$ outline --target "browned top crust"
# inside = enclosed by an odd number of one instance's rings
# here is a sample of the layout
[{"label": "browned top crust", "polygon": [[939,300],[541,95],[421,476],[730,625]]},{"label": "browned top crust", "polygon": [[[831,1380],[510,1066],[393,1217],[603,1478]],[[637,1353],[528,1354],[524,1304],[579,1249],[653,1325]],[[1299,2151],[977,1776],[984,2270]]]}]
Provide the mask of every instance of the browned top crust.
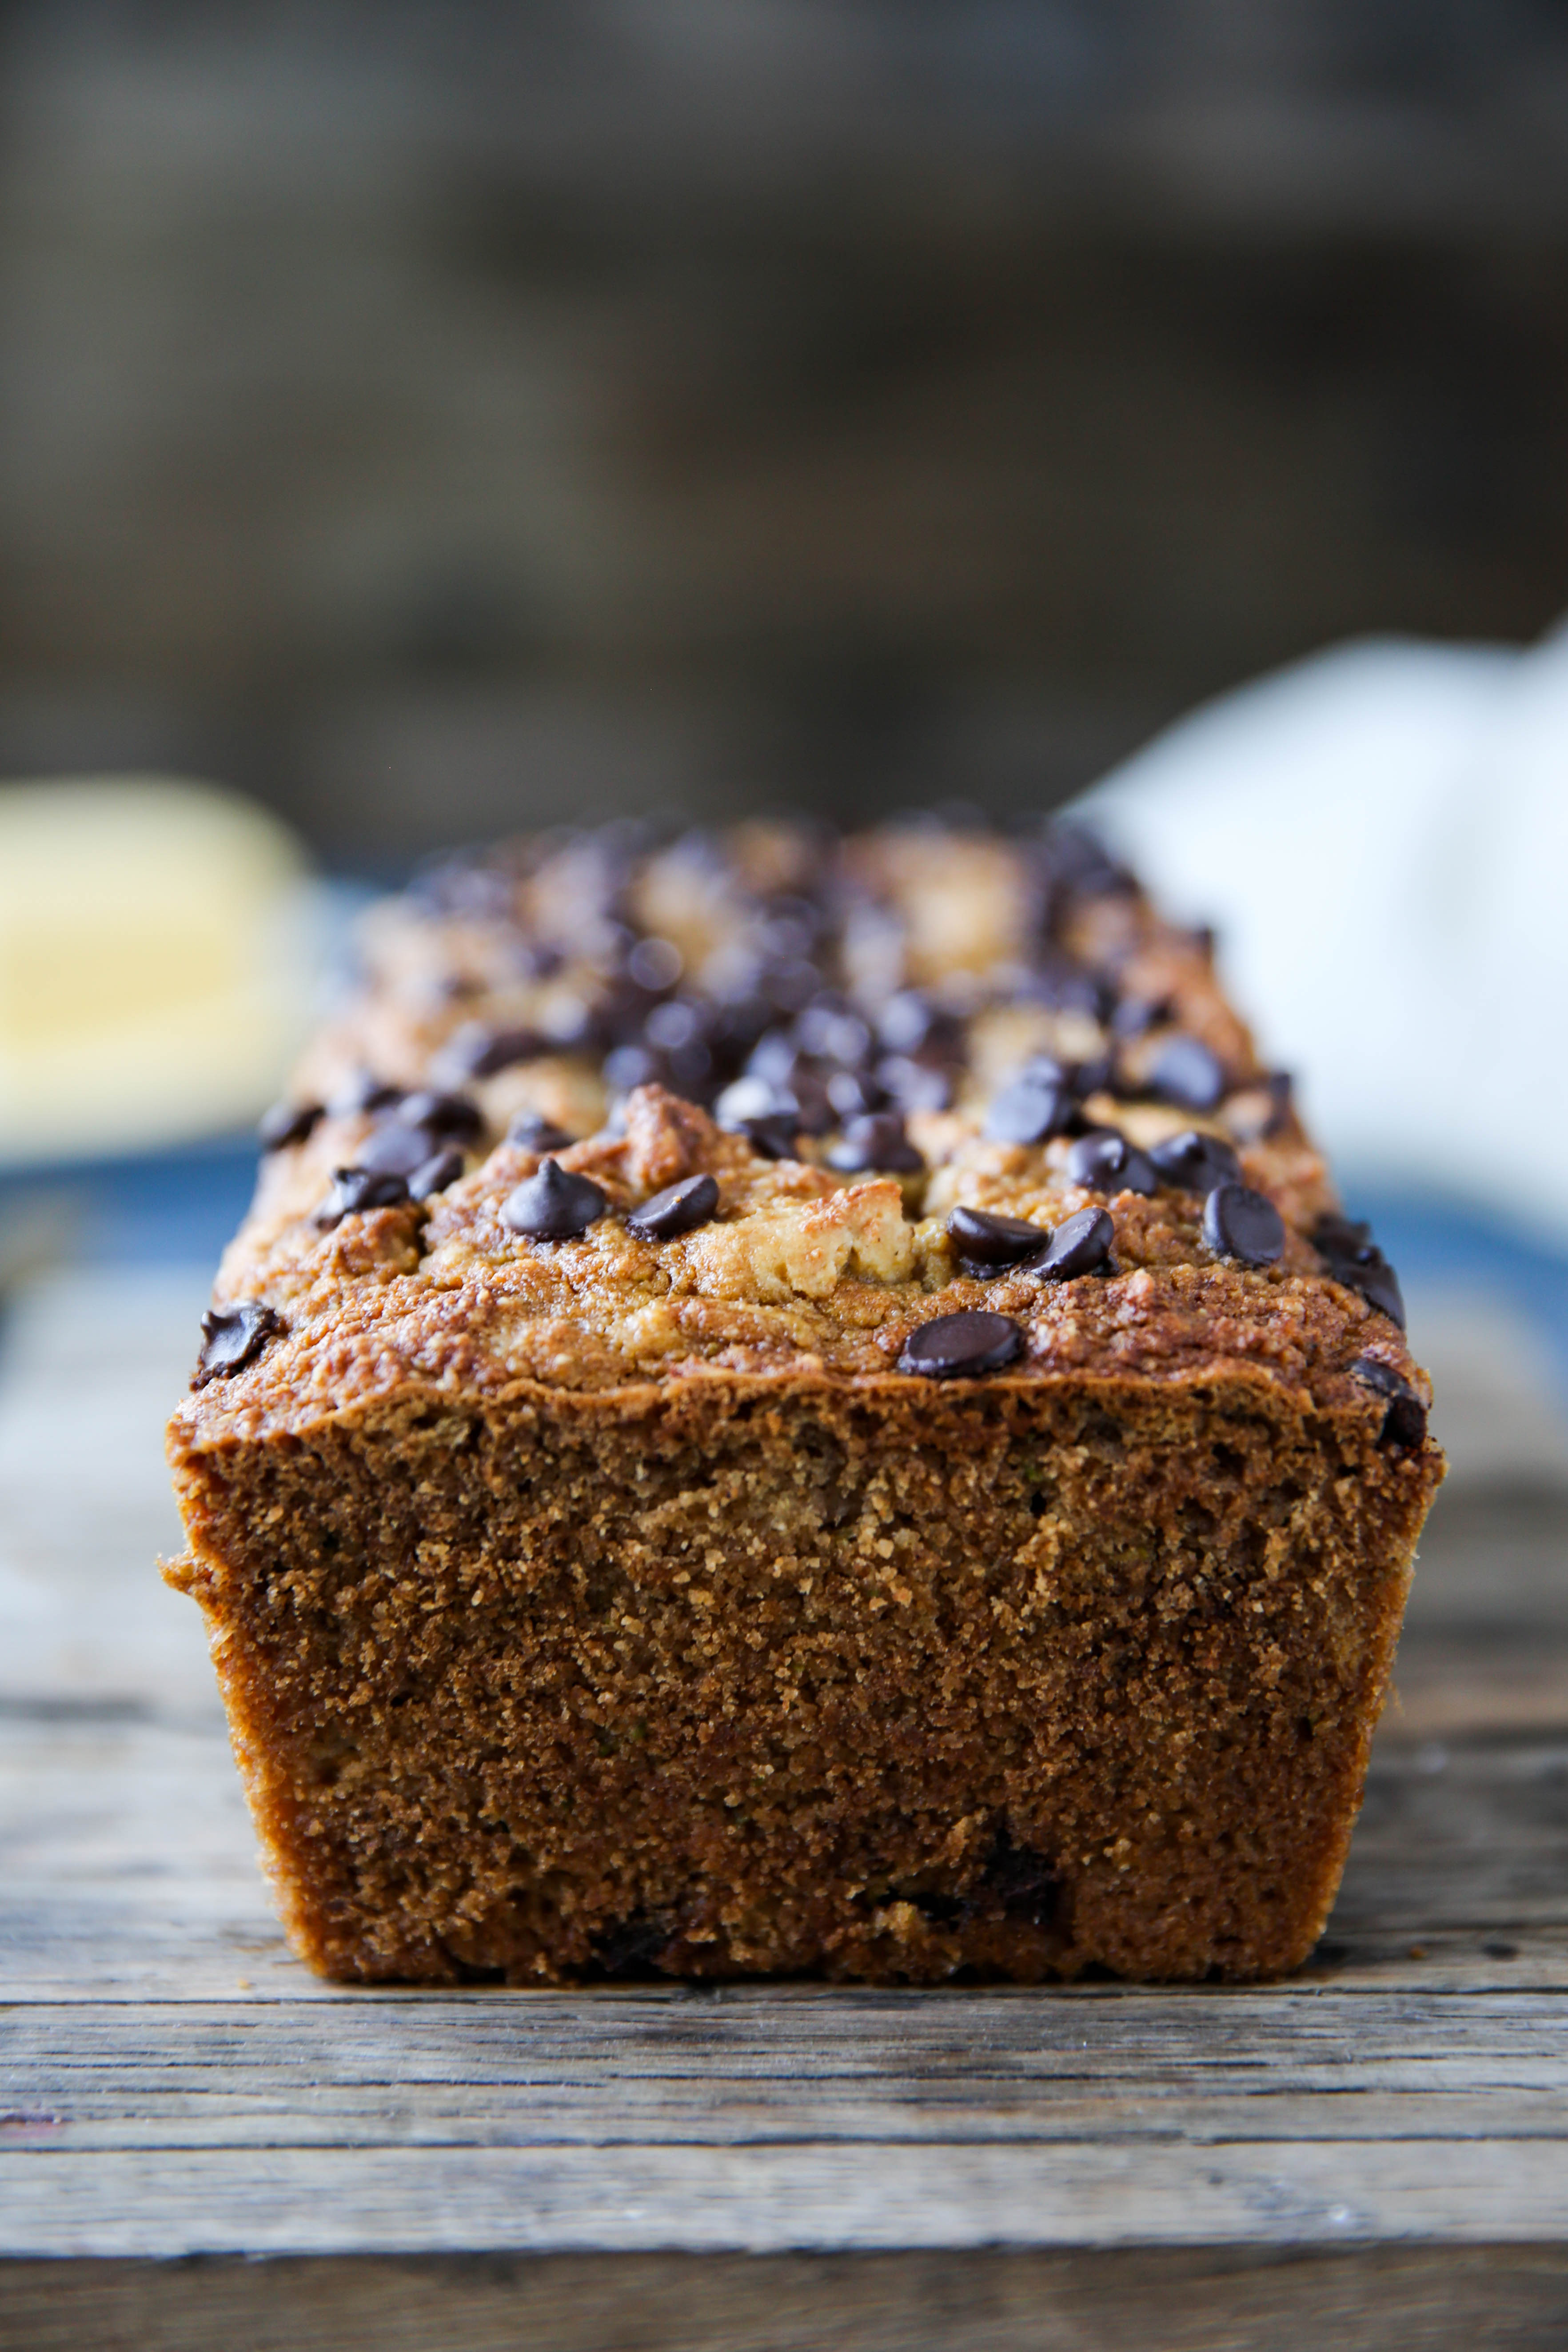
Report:
[{"label": "browned top crust", "polygon": [[[294,1093],[302,1134],[267,1155],[251,1213],[222,1264],[216,1301],[271,1308],[235,1370],[219,1364],[175,1415],[176,1447],[310,1426],[409,1384],[459,1395],[529,1385],[593,1393],[671,1380],[908,1381],[897,1364],[911,1331],[939,1316],[980,1307],[1015,1319],[1024,1345],[1000,1381],[1220,1379],[1285,1385],[1302,1405],[1381,1416],[1397,1387],[1429,1401],[1392,1312],[1397,1286],[1359,1274],[1324,1167],[1215,982],[1208,938],[1170,926],[1091,842],[1060,827],[1014,839],[920,824],[834,842],[809,829],[752,826],[650,846],[618,831],[530,842],[445,869],[368,919],[364,989],[309,1052]],[[1275,1263],[1245,1264],[1205,1236],[1205,1192],[1169,1172],[1154,1190],[1085,1181],[1074,1141],[1109,1129],[1144,1151],[1192,1131],[1237,1154],[1238,1181],[1275,1204],[1286,1231]],[[963,1203],[1057,1229],[1075,1211],[1104,1209],[1115,1229],[1109,1259],[1075,1278],[966,1269],[945,1220]],[[433,1087],[448,1098],[427,1131],[437,1188],[343,1211],[333,1172],[385,1162],[388,1128],[420,1129]],[[532,1239],[502,1212],[547,1157],[602,1189],[605,1210],[571,1238]],[[668,1186],[703,1174],[717,1183],[716,1210],[693,1229],[650,1240],[626,1216]],[[1051,1102],[1037,1140],[1000,1099],[1021,1077]],[[505,1131],[530,1110],[576,1140],[556,1145]]]}]

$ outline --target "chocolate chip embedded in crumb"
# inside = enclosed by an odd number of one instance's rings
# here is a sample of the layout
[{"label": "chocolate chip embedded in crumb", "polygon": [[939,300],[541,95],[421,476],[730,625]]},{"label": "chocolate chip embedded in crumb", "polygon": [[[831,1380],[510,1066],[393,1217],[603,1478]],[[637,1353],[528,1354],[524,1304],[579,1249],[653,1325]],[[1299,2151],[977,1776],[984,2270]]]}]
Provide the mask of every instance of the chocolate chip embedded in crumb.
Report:
[{"label": "chocolate chip embedded in crumb", "polygon": [[1352,1376],[1389,1401],[1378,1438],[1379,1446],[1397,1446],[1409,1449],[1420,1448],[1426,1441],[1427,1420],[1426,1408],[1408,1381],[1378,1358],[1363,1354],[1350,1366]]},{"label": "chocolate chip embedded in crumb", "polygon": [[1208,1112],[1218,1105],[1227,1089],[1225,1069],[1215,1055],[1197,1038],[1176,1034],[1159,1048],[1145,1074],[1145,1086],[1152,1094],[1193,1111]]},{"label": "chocolate chip embedded in crumb", "polygon": [[1116,1231],[1108,1212],[1091,1206],[1068,1216],[1053,1231],[1047,1249],[1024,1269],[1032,1276],[1053,1281],[1070,1280],[1103,1268],[1110,1258]]},{"label": "chocolate chip embedded in crumb", "polygon": [[1164,1185],[1206,1194],[1222,1182],[1237,1181],[1241,1166],[1234,1148],[1220,1138],[1189,1129],[1151,1147],[1146,1155]]},{"label": "chocolate chip embedded in crumb", "polygon": [[483,1131],[484,1118],[478,1106],[465,1095],[426,1088],[415,1091],[402,1098],[397,1114],[403,1121],[434,1134],[473,1140]]},{"label": "chocolate chip embedded in crumb", "polygon": [[568,1148],[574,1139],[569,1134],[536,1110],[526,1109],[515,1115],[507,1130],[507,1141],[522,1149],[541,1152],[552,1152]]},{"label": "chocolate chip embedded in crumb", "polygon": [[1380,1248],[1372,1242],[1370,1225],[1330,1213],[1320,1218],[1309,1237],[1325,1262],[1332,1278],[1354,1289],[1403,1329],[1405,1325],[1405,1312],[1397,1276]]},{"label": "chocolate chip embedded in crumb", "polygon": [[324,1114],[321,1104],[279,1101],[264,1113],[258,1126],[258,1139],[264,1151],[271,1152],[306,1139]]},{"label": "chocolate chip embedded in crumb", "polygon": [[269,1305],[256,1301],[242,1301],[230,1307],[208,1309],[201,1318],[203,1344],[191,1386],[197,1390],[215,1378],[226,1377],[247,1366],[259,1355],[268,1339],[286,1330],[283,1319]]},{"label": "chocolate chip embedded in crumb", "polygon": [[605,1213],[609,1202],[604,1190],[589,1178],[563,1170],[554,1158],[546,1158],[534,1176],[524,1181],[509,1195],[500,1211],[502,1222],[511,1230],[535,1240],[562,1240],[577,1236]]},{"label": "chocolate chip embedded in crumb", "polygon": [[1156,1194],[1160,1179],[1150,1158],[1119,1133],[1111,1130],[1095,1130],[1075,1141],[1068,1150],[1067,1171],[1073,1183],[1109,1193],[1127,1191],[1147,1197]]},{"label": "chocolate chip embedded in crumb", "polygon": [[402,1089],[377,1077],[370,1072],[363,1070],[353,1074],[329,1098],[325,1108],[333,1116],[353,1116],[386,1108],[401,1099]]},{"label": "chocolate chip embedded in crumb", "polygon": [[356,1166],[333,1170],[331,1188],[315,1212],[313,1221],[320,1230],[331,1230],[348,1214],[361,1213],[372,1209],[402,1204],[409,1199],[408,1184],[404,1174]]},{"label": "chocolate chip embedded in crumb", "polygon": [[372,1172],[408,1178],[430,1158],[436,1139],[428,1131],[406,1124],[400,1115],[377,1127],[359,1148],[358,1167]]},{"label": "chocolate chip embedded in crumb", "polygon": [[1203,1235],[1209,1247],[1219,1255],[1255,1267],[1276,1264],[1284,1251],[1285,1226],[1278,1210],[1268,1197],[1237,1182],[1225,1182],[1207,1194],[1203,1215]]},{"label": "chocolate chip embedded in crumb", "polygon": [[480,1022],[464,1024],[444,1045],[431,1066],[439,1078],[449,1084],[489,1076],[518,1063],[552,1052],[551,1043],[531,1028],[494,1029]]},{"label": "chocolate chip embedded in crumb", "polygon": [[845,1127],[843,1139],[827,1155],[828,1165],[840,1173],[878,1171],[899,1173],[921,1171],[925,1164],[921,1155],[908,1139],[902,1117],[899,1113],[879,1110],[851,1118]]},{"label": "chocolate chip embedded in crumb", "polygon": [[914,1329],[907,1339],[898,1360],[900,1369],[907,1373],[937,1377],[973,1376],[1000,1370],[1014,1360],[1024,1349],[1024,1333],[1020,1326],[1008,1317],[984,1310],[969,1310],[942,1316]]},{"label": "chocolate chip embedded in crumb", "polygon": [[1028,1221],[962,1204],[953,1210],[946,1220],[946,1232],[958,1247],[966,1270],[973,1264],[985,1276],[1019,1264],[1044,1250],[1050,1240],[1049,1230]]},{"label": "chocolate chip embedded in crumb", "polygon": [[700,1226],[712,1219],[720,1199],[718,1183],[710,1174],[704,1173],[678,1181],[657,1193],[627,1215],[627,1230],[644,1240],[658,1241],[676,1238]]},{"label": "chocolate chip embedded in crumb", "polygon": [[1028,1146],[1041,1143],[1062,1128],[1072,1110],[1072,1098],[1066,1086],[1041,1078],[1023,1077],[1003,1088],[992,1100],[983,1127],[985,1139]]},{"label": "chocolate chip embedded in crumb", "polygon": [[757,1153],[771,1160],[781,1160],[795,1158],[799,1131],[799,1120],[795,1113],[779,1112],[739,1118],[733,1124],[733,1131],[742,1135]]},{"label": "chocolate chip embedded in crumb", "polygon": [[448,1146],[435,1153],[408,1177],[408,1189],[410,1200],[422,1202],[447,1189],[461,1177],[465,1164],[463,1151],[456,1146]]}]

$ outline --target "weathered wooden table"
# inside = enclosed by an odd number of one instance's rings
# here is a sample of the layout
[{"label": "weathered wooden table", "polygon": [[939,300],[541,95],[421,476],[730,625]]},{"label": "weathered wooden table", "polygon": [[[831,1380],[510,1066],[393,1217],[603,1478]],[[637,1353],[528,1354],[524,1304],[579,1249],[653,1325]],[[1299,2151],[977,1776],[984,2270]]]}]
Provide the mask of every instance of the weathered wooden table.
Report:
[{"label": "weathered wooden table", "polygon": [[1334,2332],[1340,2345],[1568,2342],[1568,1483],[1516,1462],[1505,1485],[1461,1477],[1440,1504],[1341,1904],[1311,1968],[1271,1990],[850,1991],[811,1987],[363,1993],[323,1988],[289,1959],[264,1898],[194,1612],[153,1580],[149,1556],[174,1540],[159,1462],[159,1423],[186,1362],[199,1286],[188,1276],[79,1276],[34,1292],[13,1318],[0,1397],[0,2341],[7,2345],[611,2347],[1247,2346]]}]

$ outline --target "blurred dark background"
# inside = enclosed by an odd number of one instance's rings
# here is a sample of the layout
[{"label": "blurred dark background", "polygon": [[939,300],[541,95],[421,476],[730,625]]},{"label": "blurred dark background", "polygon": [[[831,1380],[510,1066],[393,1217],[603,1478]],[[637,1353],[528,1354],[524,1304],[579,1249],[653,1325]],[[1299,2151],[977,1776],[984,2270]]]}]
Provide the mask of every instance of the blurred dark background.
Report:
[{"label": "blurred dark background", "polygon": [[1197,698],[1349,631],[1529,638],[1568,604],[1568,7],[1524,0],[546,0],[531,6],[12,4],[0,28],[0,771],[163,766],[233,779],[285,812],[330,858],[363,866],[515,824],[625,807],[801,801],[838,811],[957,794],[999,807],[1066,795]]}]

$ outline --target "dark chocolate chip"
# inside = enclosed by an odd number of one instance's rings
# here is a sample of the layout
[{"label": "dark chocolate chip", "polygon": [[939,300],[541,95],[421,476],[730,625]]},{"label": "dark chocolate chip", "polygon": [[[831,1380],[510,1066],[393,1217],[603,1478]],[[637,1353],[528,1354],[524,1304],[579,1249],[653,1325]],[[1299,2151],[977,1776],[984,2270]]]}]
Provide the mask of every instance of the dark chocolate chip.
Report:
[{"label": "dark chocolate chip", "polygon": [[1064,1085],[1026,1076],[1003,1088],[991,1102],[983,1129],[986,1139],[1021,1145],[1037,1145],[1062,1129],[1072,1108],[1072,1096]]},{"label": "dark chocolate chip", "polygon": [[552,1050],[550,1045],[535,1029],[521,1027],[496,1030],[479,1021],[464,1024],[447,1041],[432,1066],[443,1080],[451,1084],[491,1076],[518,1063],[536,1057]]},{"label": "dark chocolate chip", "polygon": [[628,1231],[647,1241],[672,1239],[698,1228],[711,1219],[719,1203],[719,1187],[711,1174],[702,1173],[669,1185],[631,1213],[626,1219]]},{"label": "dark chocolate chip", "polygon": [[363,1170],[408,1178],[430,1158],[435,1139],[427,1130],[406,1124],[400,1115],[377,1127],[359,1149],[358,1166]]},{"label": "dark chocolate chip", "polygon": [[684,958],[673,942],[659,937],[648,937],[637,941],[630,947],[626,959],[626,972],[637,987],[650,993],[661,993],[674,987],[680,979],[684,967]]},{"label": "dark chocolate chip", "polygon": [[1074,1141],[1068,1151],[1067,1168],[1072,1181],[1088,1189],[1114,1193],[1125,1191],[1150,1197],[1158,1191],[1159,1177],[1151,1159],[1120,1134],[1110,1130],[1094,1130]]},{"label": "dark chocolate chip", "polygon": [[1030,1276],[1055,1281],[1073,1279],[1102,1268],[1110,1258],[1114,1238],[1114,1224],[1107,1211],[1088,1207],[1068,1217],[1053,1231],[1047,1249],[1025,1268]]},{"label": "dark chocolate chip", "polygon": [[876,1065],[876,1082],[904,1113],[946,1109],[953,1100],[954,1086],[951,1069],[939,1064],[921,1061],[907,1055],[889,1054]]},{"label": "dark chocolate chip", "polygon": [[903,991],[889,997],[878,1016],[878,1029],[881,1044],[889,1055],[914,1056],[931,1055],[942,1058],[957,1058],[963,1050],[963,1024],[961,1019],[917,991]]},{"label": "dark chocolate chip", "polygon": [[838,1172],[849,1173],[874,1171],[914,1173],[924,1168],[922,1156],[908,1139],[901,1114],[879,1110],[848,1120],[842,1139],[827,1155],[828,1164]]},{"label": "dark chocolate chip", "polygon": [[1169,1000],[1151,1000],[1136,997],[1121,999],[1114,1011],[1110,1024],[1114,1036],[1123,1040],[1131,1040],[1143,1034],[1160,1021],[1168,1018],[1172,1008]]},{"label": "dark chocolate chip", "polygon": [[326,1108],[333,1116],[352,1116],[385,1108],[400,1100],[403,1089],[381,1080],[366,1070],[353,1074],[329,1098]]},{"label": "dark chocolate chip", "polygon": [[484,1120],[477,1104],[464,1095],[422,1088],[405,1097],[397,1108],[399,1119],[434,1134],[472,1140],[483,1131]]},{"label": "dark chocolate chip", "polygon": [[1221,1139],[1190,1129],[1151,1147],[1146,1155],[1164,1185],[1206,1194],[1221,1183],[1238,1180],[1241,1164],[1232,1146]]},{"label": "dark chocolate chip", "polygon": [[258,1301],[241,1301],[230,1307],[208,1309],[201,1318],[203,1343],[191,1387],[197,1390],[215,1378],[230,1376],[256,1360],[269,1338],[287,1328],[281,1317],[269,1306]]},{"label": "dark chocolate chip", "polygon": [[1374,1250],[1366,1263],[1360,1264],[1339,1277],[1356,1288],[1370,1304],[1385,1314],[1402,1329],[1405,1328],[1406,1316],[1400,1286],[1394,1270],[1380,1250]]},{"label": "dark chocolate chip", "polygon": [[460,1178],[464,1166],[464,1154],[457,1146],[447,1146],[438,1150],[410,1175],[408,1181],[409,1197],[416,1202],[421,1202],[447,1188]]},{"label": "dark chocolate chip", "polygon": [[658,1960],[672,1941],[670,1924],[639,1911],[598,1931],[589,1940],[594,1964],[607,1977],[617,1979],[646,1977],[656,1974]]},{"label": "dark chocolate chip", "polygon": [[760,1156],[777,1160],[795,1158],[800,1124],[795,1113],[789,1112],[742,1118],[733,1123],[733,1130],[742,1135]]},{"label": "dark chocolate chip", "polygon": [[825,1081],[828,1102],[839,1118],[847,1120],[884,1108],[887,1100],[886,1091],[878,1081],[858,1069],[841,1068],[831,1071]]},{"label": "dark chocolate chip", "polygon": [[899,1368],[905,1372],[937,1377],[973,1376],[1000,1370],[1016,1359],[1024,1347],[1024,1331],[1011,1318],[985,1310],[967,1310],[944,1315],[917,1328],[909,1336],[899,1360]]},{"label": "dark chocolate chip", "polygon": [[1205,1241],[1215,1253],[1254,1267],[1276,1264],[1284,1251],[1285,1227],[1279,1212],[1267,1196],[1232,1181],[1218,1185],[1205,1199],[1202,1229]]},{"label": "dark chocolate chip", "polygon": [[314,1223],[323,1231],[331,1229],[346,1216],[376,1208],[401,1204],[410,1197],[405,1174],[393,1171],[376,1171],[359,1165],[333,1170],[331,1188],[314,1213]]},{"label": "dark chocolate chip", "polygon": [[1050,1927],[1055,1917],[1065,1888],[1057,1868],[1047,1856],[1028,1847],[1015,1846],[1004,1826],[970,1900],[977,1911],[999,1903],[1004,1917],[1040,1927]]},{"label": "dark chocolate chip", "polygon": [[617,1046],[606,1055],[602,1065],[602,1075],[607,1087],[615,1093],[626,1094],[643,1085],[658,1082],[664,1074],[664,1063],[657,1052],[646,1045],[633,1043]]},{"label": "dark chocolate chip", "polygon": [[868,1025],[858,1014],[832,1003],[818,1003],[805,1008],[795,1024],[794,1036],[802,1052],[856,1070],[869,1061],[872,1038]]},{"label": "dark chocolate chip", "polygon": [[1197,1038],[1179,1034],[1171,1037],[1160,1047],[1144,1077],[1147,1090],[1161,1098],[1194,1111],[1211,1112],[1227,1091],[1226,1073],[1216,1055]]},{"label": "dark chocolate chip", "polygon": [[1363,1354],[1350,1366],[1352,1376],[1389,1401],[1377,1443],[1382,1446],[1394,1445],[1413,1449],[1423,1445],[1426,1433],[1427,1410],[1408,1381],[1378,1358]]},{"label": "dark chocolate chip", "polygon": [[946,1231],[958,1246],[966,1268],[973,1263],[988,1273],[1017,1265],[1045,1249],[1050,1240],[1048,1230],[1028,1221],[962,1204],[952,1212],[946,1221]]},{"label": "dark chocolate chip", "polygon": [[604,1190],[590,1178],[563,1170],[554,1158],[545,1158],[536,1174],[521,1182],[508,1197],[500,1212],[502,1221],[510,1230],[536,1240],[560,1240],[577,1236],[605,1213],[609,1202]]},{"label": "dark chocolate chip", "polygon": [[574,1139],[535,1109],[523,1109],[514,1117],[507,1131],[507,1141],[526,1150],[541,1152],[552,1152],[567,1148]]},{"label": "dark chocolate chip", "polygon": [[1318,1220],[1310,1237],[1336,1280],[1354,1289],[1403,1329],[1405,1325],[1405,1312],[1397,1276],[1381,1250],[1372,1241],[1370,1225],[1329,1213]]},{"label": "dark chocolate chip", "polygon": [[321,1106],[315,1103],[297,1104],[280,1100],[265,1112],[258,1126],[258,1139],[264,1151],[271,1152],[306,1139],[323,1114]]}]

